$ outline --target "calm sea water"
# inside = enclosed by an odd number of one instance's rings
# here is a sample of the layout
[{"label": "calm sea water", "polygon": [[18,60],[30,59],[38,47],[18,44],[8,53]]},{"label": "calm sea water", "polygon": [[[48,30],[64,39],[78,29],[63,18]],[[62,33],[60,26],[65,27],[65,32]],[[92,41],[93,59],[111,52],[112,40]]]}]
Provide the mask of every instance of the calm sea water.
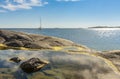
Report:
[{"label": "calm sea water", "polygon": [[50,36],[54,36],[70,40],[76,43],[80,44],[85,45],[90,48],[97,50],[113,50],[120,49],[120,29],[107,28],[105,29],[44,29],[40,30],[36,29],[6,29],[8,30],[12,30],[24,32],[36,34],[41,34]]}]

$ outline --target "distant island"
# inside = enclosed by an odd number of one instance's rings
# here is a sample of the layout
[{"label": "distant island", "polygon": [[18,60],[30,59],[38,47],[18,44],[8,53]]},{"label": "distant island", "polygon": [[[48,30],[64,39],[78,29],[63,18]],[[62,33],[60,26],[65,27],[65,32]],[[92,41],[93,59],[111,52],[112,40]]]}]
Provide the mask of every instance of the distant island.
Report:
[{"label": "distant island", "polygon": [[120,28],[120,26],[95,26],[93,27],[87,27],[90,28]]}]

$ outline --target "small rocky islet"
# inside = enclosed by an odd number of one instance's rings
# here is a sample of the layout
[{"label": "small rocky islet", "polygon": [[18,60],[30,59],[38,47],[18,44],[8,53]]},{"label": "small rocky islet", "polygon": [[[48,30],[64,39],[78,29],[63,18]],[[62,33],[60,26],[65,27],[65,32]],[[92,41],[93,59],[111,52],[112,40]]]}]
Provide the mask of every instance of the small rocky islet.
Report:
[{"label": "small rocky islet", "polygon": [[[16,63],[19,63],[19,67],[25,72],[28,73],[32,73],[32,77],[31,75],[30,79],[120,79],[120,50],[107,51],[99,52],[82,45],[75,44],[74,42],[67,40],[55,37],[46,36],[42,35],[29,34],[20,32],[17,32],[5,30],[0,30],[0,49],[2,50],[9,49],[13,49],[14,51],[18,50],[31,51],[31,49],[38,49],[32,52],[34,53],[37,52],[39,56],[40,50],[44,50],[48,51],[48,49],[53,51],[51,51],[44,54],[46,55],[43,57],[46,57],[47,61],[42,60],[41,61],[42,57],[37,58],[35,57],[24,60],[23,60],[18,57],[9,58],[10,60]],[[0,79],[5,79],[7,78],[12,79],[16,79],[18,78],[16,74],[17,73],[21,73],[18,71],[13,72],[8,68],[0,68]],[[25,78],[29,79],[29,77],[26,77],[26,75],[24,73],[23,77],[18,77],[24,79],[25,76]],[[8,72],[11,72],[15,74],[11,74]],[[71,49],[72,46],[75,49]],[[33,72],[37,72],[38,73],[33,73]],[[55,52],[57,53],[52,53]]]}]

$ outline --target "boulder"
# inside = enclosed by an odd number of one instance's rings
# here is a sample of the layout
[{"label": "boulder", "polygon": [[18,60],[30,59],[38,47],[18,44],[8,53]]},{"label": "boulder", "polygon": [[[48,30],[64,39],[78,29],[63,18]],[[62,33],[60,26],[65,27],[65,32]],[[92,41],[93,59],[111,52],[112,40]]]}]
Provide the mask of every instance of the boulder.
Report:
[{"label": "boulder", "polygon": [[24,62],[20,65],[20,67],[24,72],[29,73],[35,72],[40,70],[42,68],[47,64],[48,64],[48,62],[42,61],[38,58],[32,58]]},{"label": "boulder", "polygon": [[18,63],[22,60],[18,57],[14,57],[9,60],[12,61],[16,63]]}]

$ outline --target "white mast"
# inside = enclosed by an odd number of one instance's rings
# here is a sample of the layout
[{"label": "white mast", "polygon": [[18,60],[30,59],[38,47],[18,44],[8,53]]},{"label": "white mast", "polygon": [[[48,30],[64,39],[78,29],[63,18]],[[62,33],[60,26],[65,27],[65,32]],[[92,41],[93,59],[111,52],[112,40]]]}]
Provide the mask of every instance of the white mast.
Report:
[{"label": "white mast", "polygon": [[40,25],[39,29],[41,30],[42,29],[42,25],[41,16],[40,19]]}]

